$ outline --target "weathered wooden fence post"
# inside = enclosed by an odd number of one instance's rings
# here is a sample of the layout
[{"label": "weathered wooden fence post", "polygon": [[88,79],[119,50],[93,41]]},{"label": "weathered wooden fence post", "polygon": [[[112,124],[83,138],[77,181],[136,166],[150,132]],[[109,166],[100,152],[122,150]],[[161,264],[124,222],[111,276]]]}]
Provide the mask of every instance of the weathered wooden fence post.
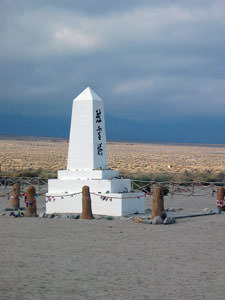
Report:
[{"label": "weathered wooden fence post", "polygon": [[84,186],[82,189],[82,213],[80,217],[82,219],[94,219],[93,214],[92,216],[91,200],[89,188],[88,186]]},{"label": "weathered wooden fence post", "polygon": [[36,197],[36,191],[34,186],[29,186],[27,189],[25,196],[26,210],[24,216],[27,217],[37,217]]},{"label": "weathered wooden fence post", "polygon": [[153,192],[152,207],[152,218],[158,216],[162,217],[164,209],[164,201],[163,188],[161,187],[156,187]]},{"label": "weathered wooden fence post", "polygon": [[225,199],[224,201],[225,193],[225,189],[224,187],[220,187],[219,189],[218,187],[217,194],[217,207],[221,210],[225,211]]},{"label": "weathered wooden fence post", "polygon": [[10,208],[15,209],[13,210],[18,210],[20,207],[20,185],[19,183],[15,183],[13,186],[11,199],[10,204]]}]

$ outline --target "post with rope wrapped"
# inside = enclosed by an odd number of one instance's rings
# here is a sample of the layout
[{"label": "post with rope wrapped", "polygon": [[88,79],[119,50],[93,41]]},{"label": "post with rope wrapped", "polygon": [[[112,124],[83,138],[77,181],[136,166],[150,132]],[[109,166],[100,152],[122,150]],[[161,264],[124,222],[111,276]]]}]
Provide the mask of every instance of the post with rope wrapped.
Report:
[{"label": "post with rope wrapped", "polygon": [[152,207],[152,218],[154,218],[158,216],[162,217],[164,210],[164,201],[163,188],[161,187],[156,187],[153,192]]},{"label": "post with rope wrapped", "polygon": [[34,186],[29,186],[27,189],[25,196],[26,211],[25,212],[24,216],[27,217],[37,217],[36,197],[36,190]]},{"label": "post with rope wrapped", "polygon": [[225,189],[224,187],[220,187],[217,191],[217,206],[220,211],[225,211]]},{"label": "post with rope wrapped", "polygon": [[20,197],[19,199],[20,193],[20,185],[19,183],[15,183],[13,186],[11,199],[10,202],[10,208],[14,210],[18,210],[20,207]]},{"label": "post with rope wrapped", "polygon": [[91,204],[91,200],[89,188],[88,186],[83,186],[82,191],[82,213],[80,217],[82,219],[94,219],[92,212]]}]

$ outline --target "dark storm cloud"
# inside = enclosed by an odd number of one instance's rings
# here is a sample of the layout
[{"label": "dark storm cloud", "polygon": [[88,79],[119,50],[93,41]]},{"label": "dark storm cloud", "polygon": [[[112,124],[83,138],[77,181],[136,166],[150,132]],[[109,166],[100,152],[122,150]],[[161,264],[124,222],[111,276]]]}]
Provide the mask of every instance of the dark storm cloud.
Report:
[{"label": "dark storm cloud", "polygon": [[0,59],[1,69],[0,80],[2,109],[6,111],[12,110],[42,114],[70,114],[72,99],[89,84],[104,100],[107,113],[126,118],[137,119],[160,118],[166,115],[215,115],[224,114],[225,106],[225,70],[224,66],[225,6],[224,1],[171,1],[145,1],[121,1],[117,3],[110,1],[19,1],[3,0],[0,4],[0,33],[1,43]]}]

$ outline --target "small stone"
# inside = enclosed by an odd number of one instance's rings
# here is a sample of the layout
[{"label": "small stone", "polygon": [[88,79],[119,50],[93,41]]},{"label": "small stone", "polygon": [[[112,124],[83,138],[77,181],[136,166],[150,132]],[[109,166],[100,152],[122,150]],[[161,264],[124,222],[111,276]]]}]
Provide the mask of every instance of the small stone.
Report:
[{"label": "small stone", "polygon": [[80,214],[70,214],[69,217],[71,219],[79,219],[80,218]]},{"label": "small stone", "polygon": [[39,215],[40,218],[46,218],[47,216],[45,212],[41,212]]},{"label": "small stone", "polygon": [[65,214],[60,214],[60,218],[65,219],[67,219],[69,217]]},{"label": "small stone", "polygon": [[152,224],[156,225],[163,224],[163,220],[162,217],[158,216],[154,217],[152,220]]},{"label": "small stone", "polygon": [[173,224],[177,221],[176,220],[174,217],[166,217],[163,222],[164,225]]},{"label": "small stone", "polygon": [[174,208],[167,208],[166,211],[169,212],[175,212],[177,210]]},{"label": "small stone", "polygon": [[146,224],[152,224],[152,220],[144,220],[143,223]]},{"label": "small stone", "polygon": [[47,216],[49,217],[47,218],[51,218],[49,219],[55,218],[55,214],[51,214]]},{"label": "small stone", "polygon": [[213,210],[208,208],[204,208],[202,211],[206,213],[210,213],[209,214],[213,212]]},{"label": "small stone", "polygon": [[8,211],[14,211],[14,209],[10,208],[6,208],[3,210]]},{"label": "small stone", "polygon": [[135,223],[143,223],[143,219],[135,217],[137,218],[134,219]]},{"label": "small stone", "polygon": [[181,211],[184,209],[182,208],[167,208],[166,211],[169,212],[174,212]]},{"label": "small stone", "polygon": [[106,217],[98,215],[96,216],[95,214],[95,219],[98,220],[104,219]]},{"label": "small stone", "polygon": [[149,208],[145,209],[145,211],[146,215],[148,212],[149,214],[153,211]]}]

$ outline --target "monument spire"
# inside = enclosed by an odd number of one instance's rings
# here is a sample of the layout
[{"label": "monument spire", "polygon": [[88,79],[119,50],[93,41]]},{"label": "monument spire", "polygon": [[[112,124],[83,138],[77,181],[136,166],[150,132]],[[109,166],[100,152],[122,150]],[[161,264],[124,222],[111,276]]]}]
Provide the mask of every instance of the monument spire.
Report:
[{"label": "monument spire", "polygon": [[68,157],[67,170],[87,170],[106,169],[108,168],[107,161],[106,136],[105,129],[104,108],[102,99],[88,86],[84,91],[77,96],[73,101],[69,145]]}]

